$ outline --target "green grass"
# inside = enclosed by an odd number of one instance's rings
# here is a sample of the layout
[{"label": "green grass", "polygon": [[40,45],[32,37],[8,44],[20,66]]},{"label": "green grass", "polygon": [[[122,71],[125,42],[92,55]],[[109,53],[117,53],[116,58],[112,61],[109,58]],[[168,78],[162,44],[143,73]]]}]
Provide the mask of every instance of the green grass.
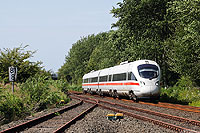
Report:
[{"label": "green grass", "polygon": [[35,76],[30,78],[25,82],[21,84],[16,84],[14,93],[12,93],[11,89],[11,85],[9,84],[6,85],[0,84],[0,125],[16,120],[26,117],[28,115],[34,114],[36,112],[46,109],[61,106],[65,104],[63,103],[68,103],[70,99],[69,99],[65,93],[69,90],[80,91],[82,91],[82,86],[80,85],[70,85],[64,80],[53,80],[47,76],[43,75],[37,75]]},{"label": "green grass", "polygon": [[192,81],[190,77],[187,77],[183,76],[178,81],[173,87],[170,87],[166,89],[162,88],[161,91],[161,97],[160,101],[174,103],[184,104],[192,106],[200,107],[200,89],[193,86],[197,86]]},{"label": "green grass", "polygon": [[70,100],[65,93],[66,90],[68,85],[65,81],[61,80],[53,80],[44,75],[43,76],[39,75],[35,75],[37,76],[28,79],[25,83],[19,84],[18,83],[13,94],[11,90],[11,85],[9,85],[9,84],[5,86],[1,85],[0,88],[0,125],[3,124],[16,120],[23,118],[28,115],[34,114],[36,112],[40,111],[44,109],[56,107],[63,105],[64,104],[61,104],[61,100],[65,102],[62,102],[62,103],[66,103]]},{"label": "green grass", "polygon": [[196,88],[190,88],[180,87],[174,86],[176,87],[171,87],[166,89],[162,88],[161,91],[161,96],[160,101],[174,103],[182,104],[187,105],[193,106],[200,107],[200,90]]}]

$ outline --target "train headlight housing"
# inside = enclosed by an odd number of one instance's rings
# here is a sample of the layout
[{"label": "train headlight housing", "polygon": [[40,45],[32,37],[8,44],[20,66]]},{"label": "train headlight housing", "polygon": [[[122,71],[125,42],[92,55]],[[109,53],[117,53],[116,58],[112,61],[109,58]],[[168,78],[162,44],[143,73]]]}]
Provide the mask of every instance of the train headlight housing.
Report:
[{"label": "train headlight housing", "polygon": [[157,86],[159,86],[159,81],[158,81],[154,84]]}]

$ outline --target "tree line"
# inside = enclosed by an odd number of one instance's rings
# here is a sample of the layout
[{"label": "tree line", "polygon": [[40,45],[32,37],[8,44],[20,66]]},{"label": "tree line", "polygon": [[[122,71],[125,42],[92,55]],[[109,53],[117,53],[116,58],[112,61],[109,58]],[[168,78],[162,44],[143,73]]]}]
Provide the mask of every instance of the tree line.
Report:
[{"label": "tree line", "polygon": [[189,79],[198,87],[200,83],[200,10],[200,0],[124,0],[121,2],[117,3],[118,7],[114,7],[111,11],[114,17],[119,20],[111,26],[118,29],[116,30],[112,30],[95,35],[91,35],[82,38],[75,43],[69,51],[64,64],[59,70],[59,76],[66,79],[69,82],[73,84],[81,84],[83,75],[93,70],[97,70],[116,65],[123,61],[133,61],[141,59],[148,59],[156,61],[160,65],[162,72],[162,81],[165,86],[173,86],[180,78],[185,77]]},{"label": "tree line", "polygon": [[36,51],[27,50],[25,49],[29,46],[28,45],[24,46],[20,45],[21,46],[12,49],[8,48],[6,48],[0,49],[0,82],[5,84],[9,82],[9,75],[8,68],[12,66],[15,67],[17,67],[18,71],[17,72],[17,80],[16,82],[22,83],[26,81],[28,78],[33,76],[38,73],[44,73],[48,75],[50,75],[50,72],[45,71],[41,65],[42,65],[42,62],[38,61],[36,62],[30,61],[30,59]]}]

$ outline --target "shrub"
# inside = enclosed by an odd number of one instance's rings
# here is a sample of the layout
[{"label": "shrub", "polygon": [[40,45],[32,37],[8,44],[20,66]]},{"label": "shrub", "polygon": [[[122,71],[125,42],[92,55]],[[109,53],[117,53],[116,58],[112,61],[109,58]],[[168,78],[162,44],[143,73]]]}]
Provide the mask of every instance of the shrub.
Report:
[{"label": "shrub", "polygon": [[78,91],[82,91],[82,86],[80,85],[76,85],[75,84],[67,86],[68,90]]},{"label": "shrub", "polygon": [[9,48],[0,49],[0,81],[3,82],[7,83],[9,82],[9,78],[8,67],[12,66],[17,67],[18,70],[17,75],[17,82],[23,82],[31,76],[32,76],[39,72],[42,72],[42,68],[41,66],[42,62],[32,62],[28,60],[33,56],[33,54],[37,51],[29,51],[25,50],[28,46],[29,45],[22,47],[22,45],[19,47],[11,49]]},{"label": "shrub", "polygon": [[189,79],[191,78],[185,77],[181,77],[183,78],[179,79],[175,86],[171,87],[167,89],[162,88],[161,91],[161,101],[176,103],[187,104],[194,106],[199,106],[200,100],[200,89],[199,91],[196,87],[195,89],[193,82]]},{"label": "shrub", "polygon": [[20,118],[25,116],[29,112],[26,107],[25,107],[22,99],[8,92],[1,94],[0,99],[0,112],[1,116],[5,118],[4,124],[5,123],[6,123],[10,121],[16,120]]},{"label": "shrub", "polygon": [[61,79],[59,80],[51,80],[52,82],[52,86],[56,88],[59,88],[62,92],[66,93],[67,91],[68,86],[67,88],[68,84],[65,80]]},{"label": "shrub", "polygon": [[198,101],[194,101],[188,104],[191,106],[193,106],[200,107],[200,100],[196,100]]},{"label": "shrub", "polygon": [[53,106],[54,106],[61,100],[69,101],[69,100],[66,95],[62,92],[62,88],[56,88],[61,86],[57,85],[61,82],[57,81],[56,82],[52,80],[47,76],[38,74],[33,77],[28,79],[26,82],[21,85],[21,93],[24,93],[24,95],[23,99],[26,103],[30,110],[37,111],[48,108],[48,107]]},{"label": "shrub", "polygon": [[190,77],[186,76],[182,76],[181,79],[179,79],[177,83],[174,85],[177,86],[180,88],[193,88],[194,87],[194,83],[191,79]]}]

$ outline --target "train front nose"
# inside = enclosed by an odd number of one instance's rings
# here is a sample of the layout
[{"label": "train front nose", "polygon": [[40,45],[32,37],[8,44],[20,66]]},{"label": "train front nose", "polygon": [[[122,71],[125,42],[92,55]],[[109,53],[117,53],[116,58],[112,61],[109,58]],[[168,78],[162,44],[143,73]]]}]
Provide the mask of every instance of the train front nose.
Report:
[{"label": "train front nose", "polygon": [[160,88],[158,80],[157,82],[143,82],[143,86],[142,84],[141,87],[142,92],[143,92],[141,97],[148,98],[153,98],[157,99],[160,95]]},{"label": "train front nose", "polygon": [[160,94],[160,89],[159,85],[152,85],[154,86],[149,86],[150,90],[150,97],[158,97]]},{"label": "train front nose", "polygon": [[138,69],[138,73],[140,77],[141,81],[140,79],[140,84],[141,90],[142,90],[140,94],[143,95],[140,97],[149,98],[154,98],[155,96],[156,100],[158,96],[159,98],[160,92],[160,88],[159,84],[160,78],[160,69],[158,65],[154,64],[149,64],[148,60],[146,63],[147,64],[142,64],[137,67]]}]

